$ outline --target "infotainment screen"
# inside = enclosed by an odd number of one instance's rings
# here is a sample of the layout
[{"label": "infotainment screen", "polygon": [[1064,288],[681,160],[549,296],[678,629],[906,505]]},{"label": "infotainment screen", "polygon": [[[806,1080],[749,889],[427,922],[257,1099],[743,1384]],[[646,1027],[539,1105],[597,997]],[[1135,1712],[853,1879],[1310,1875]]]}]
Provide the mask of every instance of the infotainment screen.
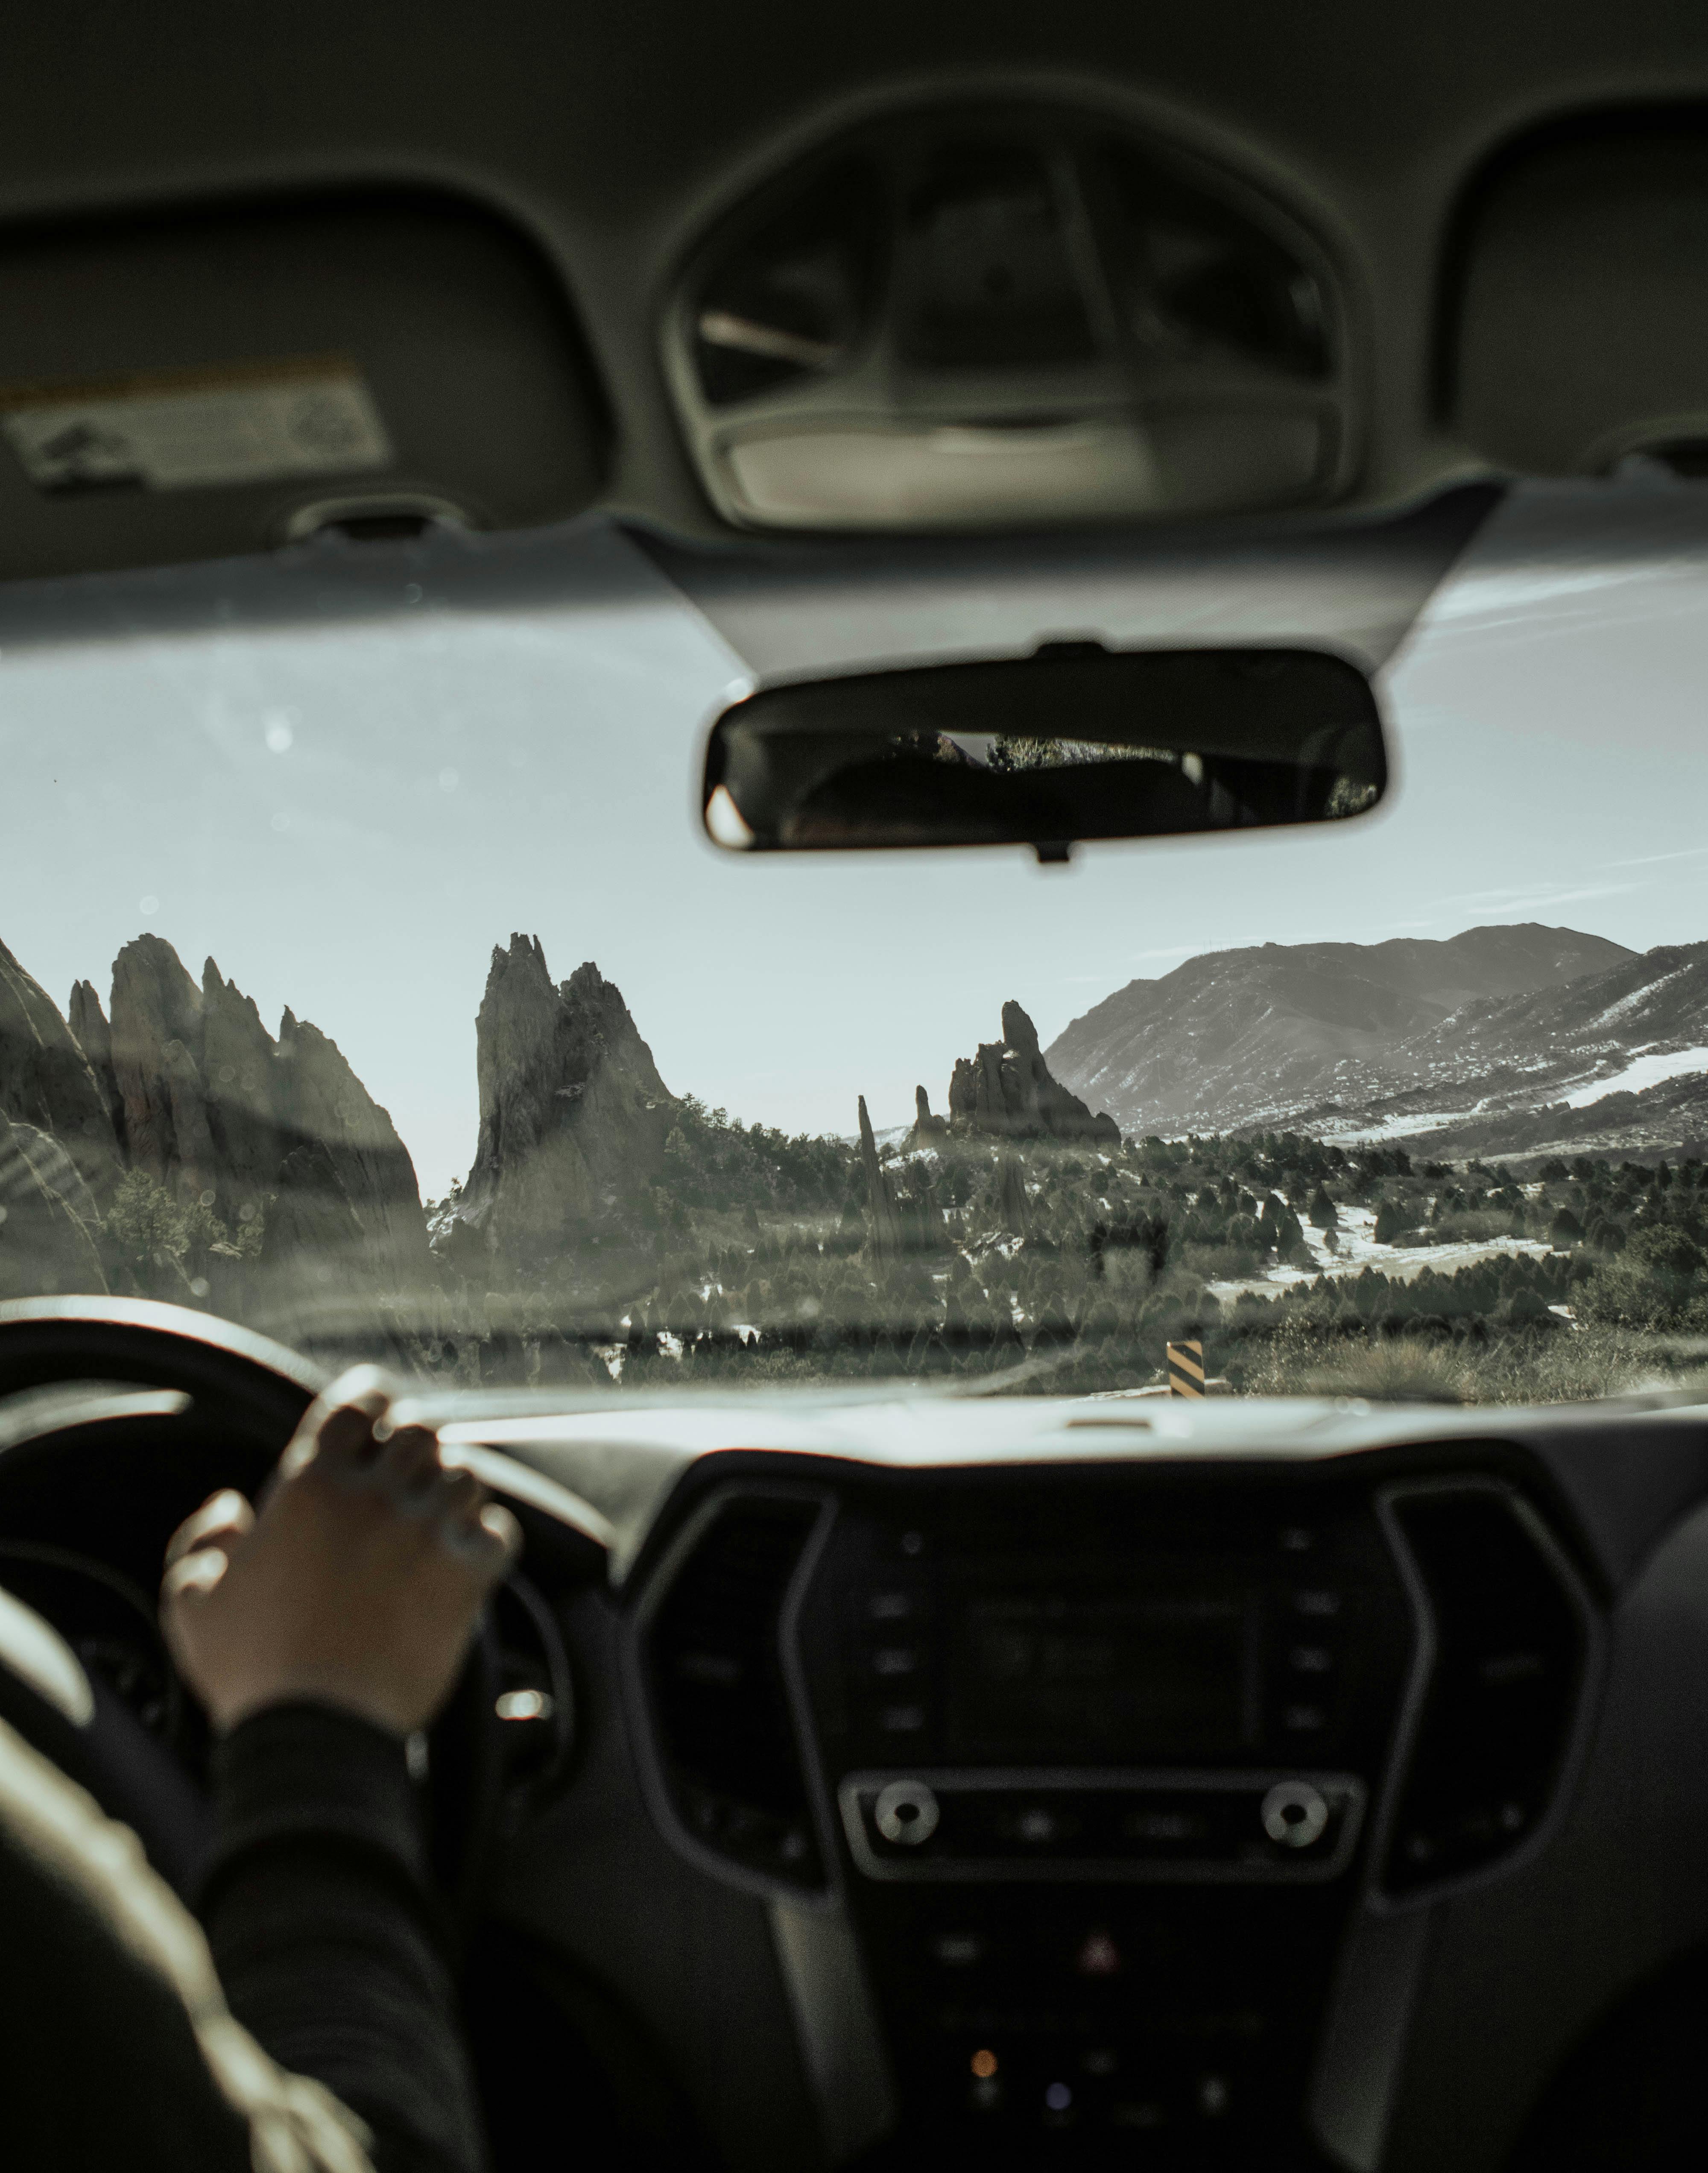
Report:
[{"label": "infotainment screen", "polygon": [[1260,1729],[1260,1610],[1254,1597],[1238,1591],[1080,1590],[1070,1598],[1032,1586],[962,1593],[952,1617],[947,1707],[951,1755],[1031,1765],[1053,1758],[1076,1764],[1179,1762],[1239,1756],[1255,1747]]}]

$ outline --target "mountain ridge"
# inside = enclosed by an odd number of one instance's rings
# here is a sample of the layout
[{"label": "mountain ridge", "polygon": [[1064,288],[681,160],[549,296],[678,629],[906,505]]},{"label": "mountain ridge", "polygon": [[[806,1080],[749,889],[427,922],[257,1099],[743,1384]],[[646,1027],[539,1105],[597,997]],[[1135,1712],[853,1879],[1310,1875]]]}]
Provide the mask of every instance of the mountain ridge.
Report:
[{"label": "mountain ridge", "polygon": [[1393,939],[1381,944],[1263,945],[1201,954],[1156,979],[1131,981],[1071,1022],[1045,1051],[1052,1068],[1071,1090],[1102,1101],[1126,1131],[1169,1135],[1315,1124],[1346,1135],[1397,1136],[1485,1108],[1491,1116],[1608,1092],[1641,1054],[1708,1044],[1708,945],[1660,946],[1645,954],[1580,930],[1518,924],[1476,928],[1447,940]]}]

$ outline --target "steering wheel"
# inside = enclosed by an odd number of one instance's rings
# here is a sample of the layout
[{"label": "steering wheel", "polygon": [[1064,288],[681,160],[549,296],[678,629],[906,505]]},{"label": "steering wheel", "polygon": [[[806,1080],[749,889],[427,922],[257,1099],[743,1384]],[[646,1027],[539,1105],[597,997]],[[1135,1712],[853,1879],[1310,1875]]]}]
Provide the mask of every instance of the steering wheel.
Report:
[{"label": "steering wheel", "polygon": [[[220,1480],[252,1493],[270,1469],[328,1377],[298,1354],[240,1326],[186,1308],[148,1300],[75,1297],[0,1302],[0,1398],[52,1385],[92,1383],[169,1391],[186,1397],[203,1430],[212,1421],[229,1441],[231,1469]],[[155,1740],[116,1696],[97,1683],[95,1714],[81,1731],[38,1714],[40,1747],[90,1788],[110,1814],[134,1826],[168,1878],[181,1886],[193,1873],[197,1840],[207,1825],[206,1805],[181,1765]],[[459,1682],[430,1736],[428,1809],[434,1862],[460,1919],[471,1909],[499,1796],[503,1763],[495,1714],[497,1681],[490,1620],[484,1620]],[[48,1458],[89,1419],[89,1406],[74,1404],[67,1411],[43,1413],[43,1423],[4,1451],[4,1459]]]}]

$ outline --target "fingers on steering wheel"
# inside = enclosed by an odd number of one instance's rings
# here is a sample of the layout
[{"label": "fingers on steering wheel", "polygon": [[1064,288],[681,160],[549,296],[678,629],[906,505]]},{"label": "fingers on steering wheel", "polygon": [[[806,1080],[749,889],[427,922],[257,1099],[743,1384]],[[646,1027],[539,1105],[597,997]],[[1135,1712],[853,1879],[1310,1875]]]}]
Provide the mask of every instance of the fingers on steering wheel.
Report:
[{"label": "fingers on steering wheel", "polygon": [[371,1463],[378,1453],[375,1432],[391,1406],[391,1397],[372,1368],[342,1377],[311,1406],[286,1453],[280,1469],[288,1476],[314,1460],[324,1460],[330,1467],[358,1469]]},{"label": "fingers on steering wheel", "polygon": [[487,1499],[471,1520],[458,1518],[440,1524],[441,1537],[448,1550],[468,1563],[490,1583],[495,1584],[519,1557],[523,1545],[520,1526],[508,1507]]},{"label": "fingers on steering wheel", "polygon": [[437,1434],[426,1426],[410,1423],[387,1433],[383,1424],[375,1432],[382,1443],[373,1472],[374,1482],[407,1513],[431,1513],[440,1473]]},{"label": "fingers on steering wheel", "polygon": [[204,1596],[212,1591],[225,1573],[232,1550],[252,1529],[256,1515],[248,1501],[234,1489],[218,1491],[177,1529],[168,1544],[160,1595],[170,1620],[170,1604],[186,1596]]},{"label": "fingers on steering wheel", "polygon": [[164,1565],[169,1571],[186,1556],[204,1549],[216,1549],[223,1552],[252,1529],[256,1513],[246,1498],[234,1489],[223,1489],[213,1495],[176,1529],[167,1544]]},{"label": "fingers on steering wheel", "polygon": [[468,1471],[455,1468],[443,1472],[434,1492],[433,1506],[435,1529],[447,1550],[494,1583],[517,1557],[521,1549],[521,1529],[510,1512],[492,1500],[485,1487]]}]

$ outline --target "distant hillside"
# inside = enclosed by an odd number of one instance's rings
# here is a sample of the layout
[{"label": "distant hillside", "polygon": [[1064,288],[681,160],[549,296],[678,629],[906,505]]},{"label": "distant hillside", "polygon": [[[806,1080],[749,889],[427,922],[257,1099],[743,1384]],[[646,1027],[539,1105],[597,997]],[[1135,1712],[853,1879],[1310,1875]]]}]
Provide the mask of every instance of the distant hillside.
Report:
[{"label": "distant hillside", "polygon": [[[1441,1081],[1443,1065],[1452,1066],[1455,1036],[1440,1030],[1474,1006],[1479,1039],[1470,1070],[1535,1060],[1537,1038],[1554,1035],[1543,1011],[1521,1008],[1540,992],[1644,967],[1644,960],[1615,942],[1574,930],[1528,925],[1474,929],[1450,940],[1263,946],[1200,955],[1158,979],[1134,980],[1073,1022],[1045,1051],[1054,1075],[1095,1107],[1107,1108],[1127,1133],[1176,1134],[1290,1123],[1309,1111],[1339,1116]],[[1502,1036],[1501,1002],[1520,999],[1511,1033]]]}]

